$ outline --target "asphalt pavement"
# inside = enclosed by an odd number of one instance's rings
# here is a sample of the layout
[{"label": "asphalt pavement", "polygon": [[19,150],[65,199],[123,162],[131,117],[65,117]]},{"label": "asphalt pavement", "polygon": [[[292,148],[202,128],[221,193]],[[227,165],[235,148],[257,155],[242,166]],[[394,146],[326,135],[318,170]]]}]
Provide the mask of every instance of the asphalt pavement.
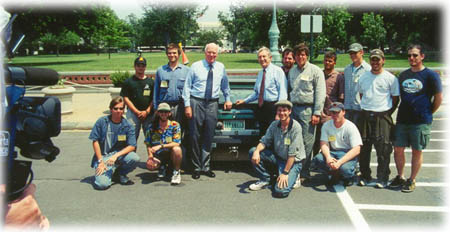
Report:
[{"label": "asphalt pavement", "polygon": [[[43,213],[49,218],[52,229],[92,230],[97,229],[120,230],[124,229],[141,230],[199,230],[243,230],[262,229],[266,230],[279,229],[285,225],[292,229],[349,230],[412,230],[433,229],[441,230],[447,227],[449,209],[447,200],[448,186],[447,170],[448,166],[448,131],[446,125],[449,120],[446,102],[437,114],[433,124],[431,145],[424,151],[424,163],[417,179],[417,188],[413,193],[408,194],[393,190],[354,186],[345,188],[341,185],[327,186],[323,185],[324,177],[316,172],[312,186],[293,190],[287,199],[273,199],[268,188],[255,192],[248,190],[248,186],[256,180],[248,162],[213,162],[212,166],[217,175],[216,179],[203,176],[198,180],[193,180],[187,171],[182,172],[182,184],[178,186],[171,186],[169,180],[159,180],[155,173],[145,169],[145,153],[142,133],[139,139],[138,153],[141,158],[141,163],[129,176],[136,184],[131,186],[114,185],[106,191],[95,191],[92,186],[94,170],[89,167],[92,156],[92,143],[88,140],[89,130],[97,118],[108,113],[109,94],[104,92],[95,93],[76,93],[73,97],[74,114],[62,116],[62,133],[52,140],[62,151],[53,163],[33,160],[34,182],[37,186],[36,197]],[[376,154],[372,152],[372,172],[376,173]],[[394,161],[391,157],[391,179],[396,174]],[[411,152],[407,152],[407,164],[410,163]],[[410,166],[405,169],[408,176]]]}]

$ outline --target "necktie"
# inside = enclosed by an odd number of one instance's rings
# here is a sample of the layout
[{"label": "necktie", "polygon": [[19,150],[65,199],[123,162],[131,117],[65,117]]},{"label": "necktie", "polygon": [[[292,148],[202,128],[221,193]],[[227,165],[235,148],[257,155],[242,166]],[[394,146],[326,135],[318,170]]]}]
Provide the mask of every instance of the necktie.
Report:
[{"label": "necktie", "polygon": [[212,97],[212,93],[213,77],[212,64],[209,64],[209,69],[210,67],[208,74],[206,86],[205,96],[205,100],[210,100]]},{"label": "necktie", "polygon": [[261,107],[262,107],[264,101],[264,97],[265,81],[265,77],[266,71],[267,70],[263,69],[263,75],[260,87],[258,101],[258,106]]}]

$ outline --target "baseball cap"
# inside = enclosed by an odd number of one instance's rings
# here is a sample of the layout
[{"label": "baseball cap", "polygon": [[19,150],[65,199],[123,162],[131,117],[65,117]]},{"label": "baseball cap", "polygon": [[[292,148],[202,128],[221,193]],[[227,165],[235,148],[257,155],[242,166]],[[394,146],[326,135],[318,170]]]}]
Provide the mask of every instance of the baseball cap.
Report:
[{"label": "baseball cap", "polygon": [[166,103],[160,103],[158,106],[157,112],[158,111],[171,111],[171,110],[170,106]]},{"label": "baseball cap", "polygon": [[288,106],[290,108],[294,107],[293,106],[293,105],[290,101],[286,100],[281,100],[276,103],[275,104],[276,107],[281,106]]},{"label": "baseball cap", "polygon": [[134,62],[134,65],[141,64],[145,65],[145,67],[147,63],[145,58],[141,56],[140,56],[136,58]]},{"label": "baseball cap", "polygon": [[361,44],[357,43],[354,43],[350,45],[348,51],[347,50],[348,54],[350,52],[357,52],[361,50],[363,50],[363,48]]},{"label": "baseball cap", "polygon": [[382,50],[378,49],[373,49],[370,53],[370,54],[369,58],[371,59],[373,57],[378,57],[380,59],[384,59],[384,52]]},{"label": "baseball cap", "polygon": [[342,103],[338,102],[333,102],[330,107],[329,110],[329,111],[340,112],[342,110],[344,110],[344,105]]}]

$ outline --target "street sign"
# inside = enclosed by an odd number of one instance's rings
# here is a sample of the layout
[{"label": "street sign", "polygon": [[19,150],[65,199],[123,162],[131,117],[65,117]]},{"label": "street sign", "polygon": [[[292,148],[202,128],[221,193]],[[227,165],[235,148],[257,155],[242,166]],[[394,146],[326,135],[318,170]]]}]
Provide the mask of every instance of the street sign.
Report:
[{"label": "street sign", "polygon": [[321,33],[322,31],[322,15],[301,15],[301,32],[304,33],[310,33],[311,31],[311,19],[312,21],[312,32],[315,33]]}]

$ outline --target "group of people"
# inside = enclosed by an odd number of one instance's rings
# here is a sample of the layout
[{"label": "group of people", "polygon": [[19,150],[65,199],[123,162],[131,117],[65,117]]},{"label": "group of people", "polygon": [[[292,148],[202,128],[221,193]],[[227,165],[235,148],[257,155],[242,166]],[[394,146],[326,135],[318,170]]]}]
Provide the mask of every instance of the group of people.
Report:
[{"label": "group of people", "polygon": [[[257,101],[255,115],[259,125],[261,138],[258,144],[249,151],[249,158],[260,180],[248,186],[250,190],[259,190],[269,185],[272,176],[276,176],[276,180],[272,189],[274,197],[287,197],[293,188],[297,188],[310,182],[312,169],[323,170],[329,177],[329,183],[334,184],[341,180],[345,186],[352,186],[356,180],[356,171],[359,163],[360,175],[357,181],[361,187],[371,183],[370,155],[374,144],[378,163],[375,187],[382,188],[388,187],[390,155],[393,149],[398,175],[390,182],[389,187],[400,188],[405,192],[412,192],[415,187],[415,180],[422,162],[422,151],[429,144],[432,116],[442,103],[442,87],[439,75],[424,66],[425,53],[420,45],[411,45],[407,51],[410,68],[402,72],[398,78],[384,69],[385,59],[383,51],[379,49],[372,50],[369,55],[370,65],[363,60],[364,50],[361,44],[355,43],[349,46],[348,52],[352,61],[341,74],[335,70],[337,55],[331,51],[325,53],[323,70],[308,61],[309,49],[305,44],[299,44],[292,49],[287,48],[283,51],[282,68],[272,64],[272,56],[269,48],[263,47],[257,51],[258,61],[262,69],[258,72],[253,91],[248,97],[236,101],[235,106]],[[148,158],[146,164],[149,170],[158,170],[158,177],[165,177],[169,168],[173,169],[171,184],[181,183],[180,169],[184,148],[190,155],[193,166],[192,179],[199,179],[201,174],[213,178],[215,174],[210,167],[212,145],[217,119],[220,91],[225,99],[223,110],[231,110],[230,87],[224,64],[216,61],[220,47],[213,43],[205,45],[205,59],[195,62],[190,68],[178,62],[181,51],[177,45],[169,43],[166,52],[169,63],[158,68],[154,80],[145,75],[146,59],[140,56],[134,62],[135,74],[124,82],[120,96],[112,100],[109,107],[111,114],[98,119],[89,137],[93,141],[94,153],[91,166],[95,168],[95,189],[107,189],[113,181],[126,186],[134,183],[126,175],[138,165],[139,157],[135,152],[141,127],[144,132]],[[411,175],[407,180],[404,176],[405,148],[412,146]],[[391,116],[399,104],[396,126]],[[125,106],[127,110],[125,120],[123,117]]]}]

